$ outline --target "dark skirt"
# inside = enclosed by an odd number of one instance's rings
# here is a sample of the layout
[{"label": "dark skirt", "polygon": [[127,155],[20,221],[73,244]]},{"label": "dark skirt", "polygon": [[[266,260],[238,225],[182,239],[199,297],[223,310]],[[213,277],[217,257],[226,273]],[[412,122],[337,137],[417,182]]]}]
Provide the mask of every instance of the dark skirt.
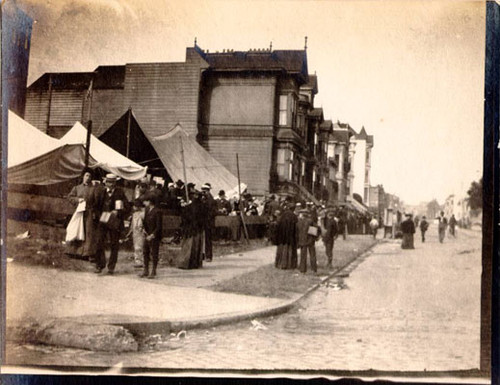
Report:
[{"label": "dark skirt", "polygon": [[414,235],[412,234],[404,233],[402,236],[402,243],[401,245],[402,249],[414,249]]},{"label": "dark skirt", "polygon": [[67,243],[65,253],[73,257],[87,259],[92,256],[96,254],[98,245],[100,241],[98,226],[98,223],[95,223],[93,219],[93,213],[85,210],[84,215],[85,241],[72,241]]},{"label": "dark skirt", "polygon": [[275,263],[275,267],[282,269],[293,269],[297,268],[297,250],[294,246],[287,244],[281,244],[277,246],[277,249]]},{"label": "dark skirt", "polygon": [[181,269],[196,269],[202,267],[202,256],[204,252],[204,231],[195,234],[182,240],[181,253],[178,260],[177,267]]}]

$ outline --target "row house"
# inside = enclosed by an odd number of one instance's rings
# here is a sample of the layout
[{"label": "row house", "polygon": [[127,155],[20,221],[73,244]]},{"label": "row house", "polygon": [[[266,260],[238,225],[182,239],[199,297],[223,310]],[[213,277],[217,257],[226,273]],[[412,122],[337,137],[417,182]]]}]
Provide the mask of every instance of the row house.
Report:
[{"label": "row house", "polygon": [[383,185],[379,185],[375,186],[370,186],[370,189],[368,206],[371,212],[379,218],[383,217],[385,209],[387,208],[386,204],[385,193]]},{"label": "row house", "polygon": [[354,145],[350,139],[355,133],[348,123],[342,123],[338,121],[332,125],[332,131],[329,136],[328,141],[327,154],[330,165],[330,178],[331,184],[329,202],[333,204],[339,202],[345,202],[350,193],[350,188],[352,176],[351,167],[352,158],[354,153]]},{"label": "row house", "polygon": [[350,187],[350,196],[357,194],[362,197],[364,203],[368,205],[370,201],[370,182],[371,160],[371,150],[374,144],[373,136],[368,134],[363,126],[361,130],[358,134],[354,134],[350,141],[354,144],[354,149],[352,165],[352,179]]},{"label": "row house", "polygon": [[314,97],[318,92],[317,77],[308,73],[307,50],[252,50],[244,52],[229,50],[212,53],[203,50],[196,44],[187,48],[185,61],[178,63],[130,63],[120,66],[100,66],[91,72],[69,73],[46,73],[28,87],[25,119],[49,135],[60,137],[77,121],[92,121],[92,132],[98,137],[131,109],[138,124],[149,138],[161,135],[179,123],[190,135],[195,136],[211,155],[236,175],[237,171],[236,158],[238,154],[241,179],[249,186],[249,191],[257,195],[276,193],[284,195],[299,195],[306,199],[321,199],[328,195],[329,164],[326,152],[331,123],[324,120],[322,110],[314,108]]}]

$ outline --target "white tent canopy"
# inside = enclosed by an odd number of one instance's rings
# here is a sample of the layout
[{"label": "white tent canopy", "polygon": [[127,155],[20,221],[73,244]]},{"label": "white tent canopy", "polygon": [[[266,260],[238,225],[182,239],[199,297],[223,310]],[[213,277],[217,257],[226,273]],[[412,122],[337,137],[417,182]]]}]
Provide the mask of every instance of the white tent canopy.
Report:
[{"label": "white tent canopy", "polygon": [[[121,154],[102,142],[93,135],[91,133],[90,138],[90,155],[98,162],[97,167],[100,167],[121,177],[128,180],[137,180],[145,176],[148,168],[139,165]],[[87,138],[87,130],[81,123],[76,122],[74,126],[58,141],[62,144],[80,144],[85,145]]]},{"label": "white tent canopy", "polygon": [[20,164],[59,148],[62,144],[58,140],[47,135],[18,116],[13,112],[9,110],[8,115],[8,167],[12,167]]}]

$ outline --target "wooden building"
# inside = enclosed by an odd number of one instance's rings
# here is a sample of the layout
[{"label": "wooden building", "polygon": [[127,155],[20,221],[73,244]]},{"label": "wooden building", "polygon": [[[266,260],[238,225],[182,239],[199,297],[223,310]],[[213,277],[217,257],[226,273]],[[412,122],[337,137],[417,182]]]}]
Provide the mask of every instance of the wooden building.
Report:
[{"label": "wooden building", "polygon": [[228,50],[218,53],[205,52],[195,43],[194,47],[187,47],[185,63],[134,63],[121,66],[101,66],[88,73],[47,73],[30,85],[27,94],[26,120],[51,136],[60,137],[77,121],[85,123],[91,119],[93,134],[99,136],[123,117],[131,108],[135,121],[148,137],[160,136],[179,123],[189,134],[195,136],[214,158],[236,175],[236,154],[238,154],[241,178],[248,186],[248,191],[258,196],[276,192],[283,195],[298,195],[307,200],[327,198],[330,172],[327,151],[328,135],[332,128],[331,122],[324,121],[322,109],[314,108],[314,96],[318,93],[317,77],[308,73],[307,50],[250,50],[245,52]]}]

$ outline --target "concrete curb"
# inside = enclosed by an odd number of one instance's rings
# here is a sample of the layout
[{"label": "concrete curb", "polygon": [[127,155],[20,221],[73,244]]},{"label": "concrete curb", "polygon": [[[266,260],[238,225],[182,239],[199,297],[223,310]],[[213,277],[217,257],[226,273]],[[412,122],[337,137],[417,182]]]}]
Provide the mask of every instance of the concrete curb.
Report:
[{"label": "concrete curb", "polygon": [[184,330],[202,329],[249,320],[256,318],[263,318],[282,314],[287,312],[297,305],[300,301],[308,296],[326,282],[334,277],[361,258],[366,257],[374,247],[380,243],[380,240],[373,244],[364,250],[351,261],[333,271],[319,282],[310,288],[304,293],[290,300],[283,301],[282,304],[269,307],[250,312],[234,313],[221,315],[213,317],[206,317],[185,321],[168,320],[156,322],[118,323],[112,325],[121,326],[130,331],[133,335],[156,334],[167,334]]},{"label": "concrete curb", "polygon": [[[308,296],[326,282],[360,260],[360,258],[365,258],[375,246],[381,243],[380,239],[359,253],[355,258],[344,265],[331,272],[324,278],[305,292],[290,300],[285,300],[280,304],[266,307],[249,312],[240,312],[223,314],[215,316],[203,317],[184,321],[182,320],[171,320],[151,321],[143,320],[135,322],[107,321],[103,319],[101,323],[96,320],[87,325],[79,318],[61,320],[65,326],[63,333],[71,329],[71,325],[83,325],[88,328],[96,328],[100,325],[105,328],[106,326],[123,328],[132,335],[135,339],[157,334],[166,335],[184,330],[202,329],[249,320],[268,317],[282,314],[288,312],[297,305],[300,301]],[[80,343],[73,346],[65,338],[63,346],[88,349],[97,351],[104,350],[110,350],[99,348],[91,347],[86,343]],[[57,340],[57,333],[55,330],[49,338],[36,341],[31,338],[30,342],[35,343],[50,343]],[[36,330],[30,330],[31,335],[37,335]],[[115,351],[120,351],[121,347],[115,347]],[[59,323],[58,319],[50,322]],[[126,350],[131,349],[127,345]],[[23,331],[18,331],[18,333],[23,333]]]}]

